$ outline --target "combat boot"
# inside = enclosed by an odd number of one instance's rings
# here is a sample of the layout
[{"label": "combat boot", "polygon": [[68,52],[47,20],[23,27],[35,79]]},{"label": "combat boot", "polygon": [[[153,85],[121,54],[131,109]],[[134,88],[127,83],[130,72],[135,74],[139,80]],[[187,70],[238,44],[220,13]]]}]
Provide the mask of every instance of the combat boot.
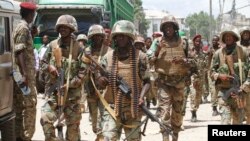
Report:
[{"label": "combat boot", "polygon": [[163,141],[169,141],[169,134],[164,132],[162,135],[163,137]]},{"label": "combat boot", "polygon": [[220,114],[219,113],[216,106],[213,106],[213,111],[212,116],[216,116]]},{"label": "combat boot", "polygon": [[172,141],[178,141],[178,133],[173,133],[174,137],[173,136]]},{"label": "combat boot", "polygon": [[196,122],[197,120],[197,118],[196,111],[191,111],[192,115],[191,120],[191,122]]},{"label": "combat boot", "polygon": [[209,103],[208,98],[207,100],[207,96],[205,96],[202,103],[204,104]]},{"label": "combat boot", "polygon": [[152,102],[155,107],[157,105],[157,101],[156,98],[152,98]]}]

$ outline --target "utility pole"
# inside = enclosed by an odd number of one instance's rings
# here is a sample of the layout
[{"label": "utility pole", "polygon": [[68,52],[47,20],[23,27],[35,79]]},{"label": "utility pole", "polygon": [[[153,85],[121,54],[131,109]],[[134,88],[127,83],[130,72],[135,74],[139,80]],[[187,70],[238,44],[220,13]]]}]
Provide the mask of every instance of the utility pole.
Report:
[{"label": "utility pole", "polygon": [[209,33],[209,41],[208,41],[211,46],[212,40],[212,33],[213,35],[212,26],[212,17],[213,19],[212,12],[212,0],[209,0],[209,10],[210,14],[209,27],[210,32]]}]

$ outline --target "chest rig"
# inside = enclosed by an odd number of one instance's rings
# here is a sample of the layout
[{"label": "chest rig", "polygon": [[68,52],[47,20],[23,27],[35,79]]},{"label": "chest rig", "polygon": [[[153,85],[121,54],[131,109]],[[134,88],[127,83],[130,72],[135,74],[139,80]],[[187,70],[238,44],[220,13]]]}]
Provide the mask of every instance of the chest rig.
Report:
[{"label": "chest rig", "polygon": [[166,75],[182,75],[182,76],[186,75],[188,70],[183,64],[177,63],[173,63],[173,61],[176,57],[176,59],[181,58],[186,58],[183,46],[184,45],[182,39],[180,39],[176,42],[168,42],[162,39],[160,43],[161,49],[155,63],[155,71],[161,74]]},{"label": "chest rig", "polygon": [[[114,101],[115,106],[114,108],[115,114],[116,116],[120,116],[123,111],[122,110],[123,107],[130,106],[131,108],[130,110],[133,118],[138,117],[139,110],[138,103],[141,89],[141,85],[142,83],[140,79],[138,69],[139,71],[138,64],[139,60],[138,55],[135,50],[135,49],[131,47],[130,49],[130,53],[129,58],[123,61],[119,61],[117,55],[116,51],[112,51],[108,56],[107,61],[109,62],[107,68],[112,72],[109,76],[110,84],[108,90],[108,94],[111,94],[111,98],[112,96]],[[126,82],[127,82],[131,89],[131,93],[130,95],[131,99],[127,98],[118,88],[116,82],[117,84],[117,76],[119,73],[119,76],[123,77]],[[107,96],[106,95],[105,100]]]},{"label": "chest rig", "polygon": [[[69,59],[70,47],[68,46],[65,48],[63,48],[59,47],[60,43],[60,39],[56,40],[51,42],[52,51],[52,54],[51,58],[50,63],[58,68],[63,68],[61,69],[65,70],[65,74],[64,75],[66,80],[66,77],[69,71],[68,68],[69,62],[70,64]],[[77,75],[77,72],[80,65],[80,62],[78,60],[78,56],[80,53],[80,47],[79,47],[77,42],[75,41],[73,42],[72,51],[72,56],[70,72],[70,80],[75,76]]]}]

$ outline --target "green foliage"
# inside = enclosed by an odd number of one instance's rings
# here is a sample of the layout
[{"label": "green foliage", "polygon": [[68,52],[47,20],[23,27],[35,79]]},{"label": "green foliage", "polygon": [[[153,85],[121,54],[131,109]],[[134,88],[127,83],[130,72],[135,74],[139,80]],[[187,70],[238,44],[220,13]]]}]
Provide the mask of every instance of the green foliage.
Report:
[{"label": "green foliage", "polygon": [[[186,24],[190,29],[190,38],[194,37],[197,34],[201,34],[203,38],[205,38],[208,42],[209,38],[210,29],[209,28],[210,18],[209,14],[203,11],[199,12],[201,13],[194,13],[193,15],[189,15],[186,19]],[[214,31],[216,24],[214,17],[212,17],[212,28]],[[211,32],[213,32],[212,30]]]},{"label": "green foliage", "polygon": [[145,15],[142,5],[142,0],[135,0],[133,1],[134,9],[134,21],[138,26],[139,34],[146,36],[147,30],[149,27],[149,22],[145,19]]}]

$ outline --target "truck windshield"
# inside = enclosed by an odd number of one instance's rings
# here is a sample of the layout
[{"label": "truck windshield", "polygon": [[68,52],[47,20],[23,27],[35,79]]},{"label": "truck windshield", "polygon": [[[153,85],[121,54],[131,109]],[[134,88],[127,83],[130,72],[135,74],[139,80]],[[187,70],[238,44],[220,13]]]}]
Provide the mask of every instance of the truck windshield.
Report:
[{"label": "truck windshield", "polygon": [[[47,14],[49,15],[45,15],[40,18],[38,23],[37,24],[40,31],[40,32],[39,36],[41,37],[46,34],[47,35],[49,35],[51,37],[57,37],[58,35],[58,34],[55,30],[55,25],[58,17],[62,15],[60,14]],[[93,24],[99,23],[100,21],[98,17],[94,17],[93,15],[82,15],[76,14],[78,15],[70,14],[75,17],[78,25],[78,32],[75,34],[87,34],[89,27]]]}]

